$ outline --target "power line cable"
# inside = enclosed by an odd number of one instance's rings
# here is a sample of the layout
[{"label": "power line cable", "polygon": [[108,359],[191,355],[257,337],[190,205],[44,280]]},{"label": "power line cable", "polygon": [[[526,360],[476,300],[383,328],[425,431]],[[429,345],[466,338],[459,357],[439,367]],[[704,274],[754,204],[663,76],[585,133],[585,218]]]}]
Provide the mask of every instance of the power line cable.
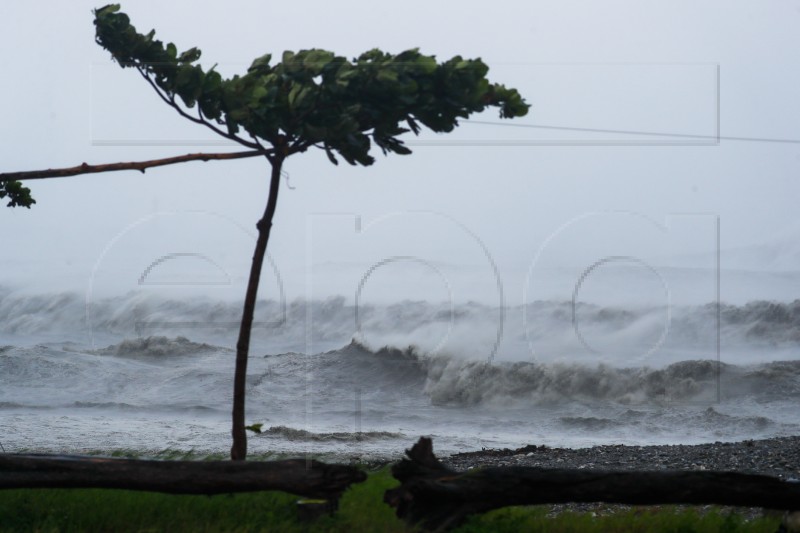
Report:
[{"label": "power line cable", "polygon": [[651,136],[705,140],[713,141],[724,140],[751,142],[762,142],[795,144],[800,144],[800,139],[793,139],[771,138],[728,136],[670,133],[634,130],[625,130],[594,128],[575,127],[534,124],[505,123],[488,121],[468,120],[461,124],[471,124],[534,129],[587,132],[598,133],[608,133],[632,135]]},{"label": "power line cable", "polygon": [[[787,144],[800,144],[800,139],[710,135],[659,132],[635,130],[596,128],[548,125],[544,124],[526,124],[473,120],[465,120],[460,124],[484,126],[593,133],[603,133],[651,137],[659,137],[655,140],[609,139],[462,139],[447,140],[441,139],[409,139],[404,142],[410,146],[519,146],[542,145],[605,145],[609,146],[630,145],[651,145],[701,146],[716,145],[721,141],[753,142]],[[94,146],[228,146],[236,144],[227,140],[202,140],[182,139],[178,140],[158,139],[127,139],[99,139],[91,141]]]}]

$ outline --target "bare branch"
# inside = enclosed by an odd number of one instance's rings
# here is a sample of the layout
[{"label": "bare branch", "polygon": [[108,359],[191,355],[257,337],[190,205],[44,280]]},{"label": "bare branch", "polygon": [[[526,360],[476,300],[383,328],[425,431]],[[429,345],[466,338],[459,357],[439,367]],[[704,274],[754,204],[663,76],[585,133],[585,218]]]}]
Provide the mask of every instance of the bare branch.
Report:
[{"label": "bare branch", "polygon": [[250,134],[250,136],[253,140],[254,143],[262,149],[264,149],[263,145],[261,145],[261,144],[256,136],[252,134]]},{"label": "bare branch", "polygon": [[228,160],[261,156],[271,156],[271,151],[253,150],[251,151],[219,153],[196,153],[160,159],[135,162],[124,162],[108,164],[92,165],[85,163],[74,167],[31,171],[0,173],[0,182],[67,177],[77,175],[126,170],[137,170],[144,173],[146,169],[156,167],[192,161]]}]

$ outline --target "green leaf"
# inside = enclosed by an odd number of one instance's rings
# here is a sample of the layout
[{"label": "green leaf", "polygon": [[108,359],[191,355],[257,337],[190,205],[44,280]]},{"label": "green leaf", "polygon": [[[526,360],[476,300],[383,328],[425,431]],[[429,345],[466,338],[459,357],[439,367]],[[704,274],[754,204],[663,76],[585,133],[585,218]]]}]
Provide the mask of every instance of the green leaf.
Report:
[{"label": "green leaf", "polygon": [[304,54],[303,61],[303,65],[308,72],[313,76],[318,75],[328,63],[334,59],[334,54],[325,50],[313,49]]},{"label": "green leaf", "polygon": [[416,64],[425,74],[430,74],[436,71],[437,65],[435,58],[432,56],[426,56],[422,55],[417,59]]},{"label": "green leaf", "polygon": [[245,430],[251,431],[258,434],[262,433],[262,431],[263,423],[258,423],[246,426],[245,425]]},{"label": "green leaf", "polygon": [[388,68],[384,68],[379,71],[376,77],[378,81],[385,82],[396,82],[398,79],[398,73],[394,70]]},{"label": "green leaf", "polygon": [[185,104],[189,107],[193,107],[202,90],[204,75],[201,68],[186,64],[178,68],[174,84],[174,92],[181,97]]},{"label": "green leaf", "polygon": [[94,12],[97,17],[103,17],[114,13],[119,11],[121,7],[120,4],[110,4],[97,9]]},{"label": "green leaf", "polygon": [[250,102],[252,107],[257,106],[261,98],[262,98],[268,94],[267,88],[263,86],[255,86],[251,94]]},{"label": "green leaf", "polygon": [[234,118],[232,118],[231,113],[227,113],[225,121],[227,130],[230,135],[234,135],[239,132],[239,127]]},{"label": "green leaf", "polygon": [[287,101],[290,107],[293,107],[296,100],[299,94],[303,90],[303,86],[299,84],[292,85],[292,87],[287,97]]},{"label": "green leaf", "polygon": [[221,87],[222,83],[222,79],[220,74],[214,70],[210,70],[205,74],[204,82],[203,91],[211,93],[219,91]]},{"label": "green leaf", "polygon": [[201,51],[195,47],[185,51],[178,57],[178,61],[182,63],[190,63],[198,60],[201,55]]},{"label": "green leaf", "polygon": [[249,111],[244,108],[239,108],[231,110],[226,114],[228,118],[237,122],[241,122],[246,120],[249,115]]},{"label": "green leaf", "polygon": [[254,60],[251,65],[248,69],[248,73],[254,71],[258,73],[263,73],[268,72],[270,68],[269,64],[272,58],[271,54],[265,54]]},{"label": "green leaf", "polygon": [[336,76],[336,80],[348,81],[358,77],[360,72],[356,69],[348,65],[347,67],[340,68]]},{"label": "green leaf", "polygon": [[7,207],[24,207],[29,208],[37,202],[32,198],[29,188],[23,186],[21,182],[17,181],[8,181],[6,182],[0,182],[0,199],[9,198],[9,202],[7,203]]},{"label": "green leaf", "polygon": [[324,149],[329,160],[333,164],[338,166],[338,161],[333,154],[331,150],[329,145],[327,143],[324,145]]},{"label": "green leaf", "polygon": [[380,61],[388,58],[388,54],[387,54],[376,48],[368,51],[360,55],[356,60],[356,62],[371,62]]},{"label": "green leaf", "polygon": [[287,100],[290,109],[302,107],[306,103],[305,100],[313,93],[313,88],[309,86],[300,84],[294,84],[288,95]]}]

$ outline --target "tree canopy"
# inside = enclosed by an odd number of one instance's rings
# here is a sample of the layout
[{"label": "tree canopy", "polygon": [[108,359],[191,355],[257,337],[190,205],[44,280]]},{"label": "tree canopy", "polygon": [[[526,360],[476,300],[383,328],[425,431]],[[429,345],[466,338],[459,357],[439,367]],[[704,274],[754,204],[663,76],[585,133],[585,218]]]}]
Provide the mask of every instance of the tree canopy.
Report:
[{"label": "tree canopy", "polygon": [[[156,40],[154,31],[141,36],[115,3],[96,10],[97,42],[111,53],[120,66],[138,68],[172,103],[178,96],[187,108],[198,107],[198,119],[215,123],[221,133],[253,148],[262,140],[285,151],[287,155],[315,146],[324,149],[333,163],[338,162],[334,152],[351,164],[371,165],[375,159],[369,154],[372,142],[385,152],[407,154],[411,152],[397,136],[407,132],[419,133],[421,124],[436,132],[450,132],[464,118],[489,106],[499,106],[501,118],[526,115],[528,109],[518,92],[487,80],[488,66],[479,59],[463,59],[459,55],[439,65],[434,56],[427,56],[414,49],[394,55],[373,49],[350,61],[329,51],[316,49],[284,52],[280,62],[273,65],[270,53],[255,59],[244,75],[225,79],[212,68],[206,71],[197,63],[202,51],[193,47],[179,54],[175,45]],[[250,138],[242,138],[242,129]]]}]

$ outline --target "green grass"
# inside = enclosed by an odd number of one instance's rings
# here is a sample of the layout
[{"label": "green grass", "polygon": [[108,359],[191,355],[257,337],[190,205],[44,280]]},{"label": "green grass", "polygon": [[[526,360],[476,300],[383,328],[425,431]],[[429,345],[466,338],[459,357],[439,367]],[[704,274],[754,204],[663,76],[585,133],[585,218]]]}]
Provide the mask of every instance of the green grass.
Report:
[{"label": "green grass", "polygon": [[780,522],[779,518],[762,518],[748,522],[739,515],[713,511],[702,515],[694,510],[680,509],[673,507],[665,507],[658,510],[646,508],[615,513],[595,518],[591,514],[564,513],[551,518],[547,518],[547,509],[541,507],[515,508],[511,507],[497,510],[480,516],[472,517],[465,525],[457,530],[463,533],[473,533],[493,531],[503,532],[522,531],[533,533],[597,533],[601,532],[648,533],[652,532],[679,533],[774,533]]},{"label": "green grass", "polygon": [[[385,489],[398,485],[386,468],[370,472],[368,482],[352,486],[343,497],[335,516],[326,516],[309,523],[298,520],[294,496],[277,492],[208,496],[184,496],[128,491],[93,489],[68,490],[62,489],[33,489],[0,491],[0,531],[70,532],[74,531],[169,532],[251,532],[261,531],[298,532],[311,531],[344,532],[374,531],[391,533],[417,531],[395,518],[393,510],[382,502]],[[546,506],[506,508],[474,517],[457,530],[465,533],[522,531],[556,533],[577,532],[641,532],[704,533],[718,532],[735,533],[753,532],[774,533],[778,525],[777,517],[746,522],[738,516],[713,511],[702,516],[694,511],[669,507],[657,511],[647,508],[594,517],[589,514],[564,513],[548,519]]]}]

